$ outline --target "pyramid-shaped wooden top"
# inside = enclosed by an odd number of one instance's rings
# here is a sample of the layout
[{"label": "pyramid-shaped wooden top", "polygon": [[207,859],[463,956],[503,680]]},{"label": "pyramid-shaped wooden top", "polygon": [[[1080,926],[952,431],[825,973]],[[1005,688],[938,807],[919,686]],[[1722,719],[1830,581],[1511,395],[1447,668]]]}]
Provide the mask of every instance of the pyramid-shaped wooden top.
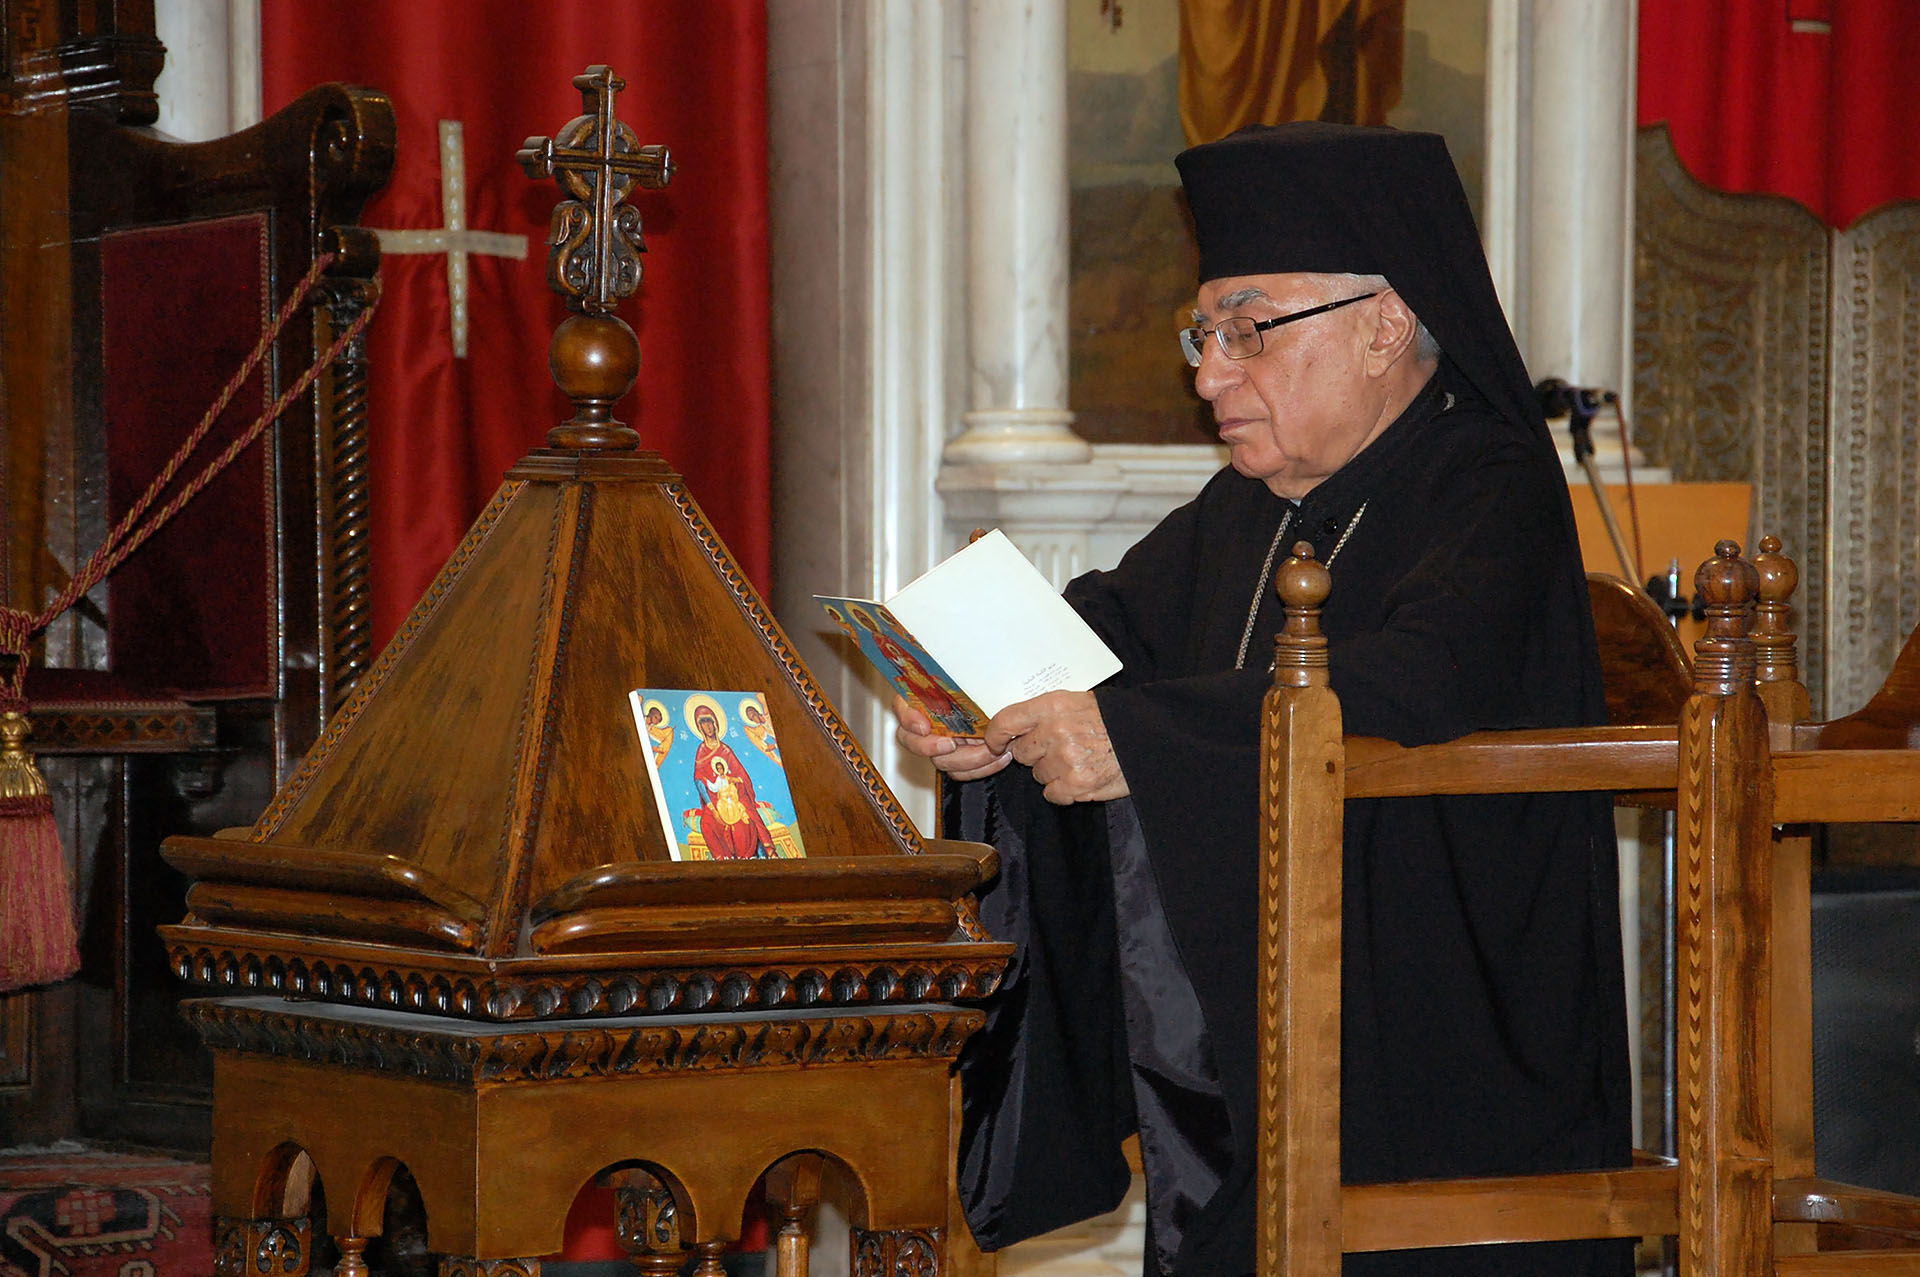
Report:
[{"label": "pyramid-shaped wooden top", "polygon": [[[577,311],[556,332],[550,364],[577,412],[512,471],[396,637],[256,824],[221,837],[168,839],[165,857],[192,880],[186,920],[162,931],[177,974],[227,992],[256,990],[477,1018],[506,1019],[966,998],[996,987],[1011,948],[985,940],[967,895],[994,873],[990,847],[922,842],[674,472],[609,413],[638,373],[638,344],[610,307],[638,283],[638,218],[602,218],[592,236],[555,245],[551,275]],[[676,861],[627,694],[638,688],[755,692],[772,722],[806,855],[798,859]],[[610,114],[617,78],[597,67],[575,81],[591,111],[550,139],[530,139],[522,163],[565,173],[570,192],[595,198],[594,182],[672,175],[664,148],[643,148]],[[598,215],[586,197],[562,209],[590,224]]]},{"label": "pyramid-shaped wooden top", "polygon": [[[673,472],[655,456],[541,452],[516,467],[354,696],[255,825],[230,837],[169,839],[166,858],[193,879],[187,921],[165,931],[175,967],[186,979],[227,989],[257,987],[492,1018],[690,1009],[686,983],[736,1005],[884,1000],[979,995],[996,983],[1007,948],[982,942],[966,894],[993,872],[990,848],[922,842]],[[636,686],[758,691],[776,728],[806,859],[674,862],[626,696]],[[606,986],[626,975],[632,987],[618,996]]]}]

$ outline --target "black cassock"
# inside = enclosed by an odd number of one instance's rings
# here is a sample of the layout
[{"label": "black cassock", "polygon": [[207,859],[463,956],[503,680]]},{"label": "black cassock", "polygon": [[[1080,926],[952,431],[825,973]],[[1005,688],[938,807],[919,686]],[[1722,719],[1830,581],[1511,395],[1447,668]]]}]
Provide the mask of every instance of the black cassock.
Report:
[{"label": "black cassock", "polygon": [[[1114,1207],[1128,1182],[1117,1144],[1138,1127],[1149,1179],[1149,1273],[1240,1274],[1253,1268],[1258,725],[1281,608],[1264,565],[1307,539],[1333,576],[1323,621],[1346,731],[1420,745],[1483,729],[1603,722],[1595,649],[1561,471],[1543,436],[1504,421],[1448,363],[1441,373],[1378,440],[1295,505],[1227,469],[1131,550],[1116,570],[1077,579],[1066,596],[1124,661],[1124,671],[1095,693],[1132,796],[1112,803],[1050,806],[1024,766],[948,791],[950,828],[1001,847],[1004,872],[983,902],[989,927],[1021,945],[1006,988],[964,1060],[963,1196],[977,1237],[993,1248]],[[1625,1165],[1629,1156],[1627,1066],[1614,838],[1604,795],[1357,799],[1345,811],[1342,1174],[1348,1182]],[[1630,1242],[1351,1256],[1347,1273],[1597,1274],[1630,1272]]]}]

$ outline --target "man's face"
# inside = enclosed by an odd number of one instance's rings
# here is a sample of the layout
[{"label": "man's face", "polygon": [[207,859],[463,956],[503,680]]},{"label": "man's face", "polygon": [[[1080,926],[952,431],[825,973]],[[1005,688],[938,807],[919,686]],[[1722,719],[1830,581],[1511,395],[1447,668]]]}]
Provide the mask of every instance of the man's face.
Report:
[{"label": "man's face", "polygon": [[[1365,355],[1376,324],[1378,301],[1369,300],[1264,331],[1261,353],[1244,360],[1228,359],[1213,336],[1205,338],[1201,366],[1195,371],[1196,392],[1212,404],[1220,438],[1231,447],[1231,465],[1242,474],[1262,480],[1278,495],[1297,499],[1349,461],[1384,428],[1365,371]],[[1221,278],[1200,286],[1195,321],[1207,330],[1231,315],[1267,320],[1371,290],[1338,277],[1298,274],[1270,274]]]}]

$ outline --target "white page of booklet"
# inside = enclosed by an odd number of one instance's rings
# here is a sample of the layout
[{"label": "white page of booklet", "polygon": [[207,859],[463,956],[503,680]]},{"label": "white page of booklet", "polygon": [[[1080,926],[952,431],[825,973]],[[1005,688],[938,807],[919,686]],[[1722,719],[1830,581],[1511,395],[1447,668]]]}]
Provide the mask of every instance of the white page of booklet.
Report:
[{"label": "white page of booklet", "polygon": [[886,606],[985,712],[992,716],[1007,705],[1053,690],[1087,691],[1121,669],[1121,661],[1059,595],[1056,589],[1002,533],[995,529],[902,588]]}]

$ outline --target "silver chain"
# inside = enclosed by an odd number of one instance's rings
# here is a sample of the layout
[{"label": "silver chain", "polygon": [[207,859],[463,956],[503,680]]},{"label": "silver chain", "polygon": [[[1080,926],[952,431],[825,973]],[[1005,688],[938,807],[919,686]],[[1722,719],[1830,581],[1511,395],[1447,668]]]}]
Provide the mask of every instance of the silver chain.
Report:
[{"label": "silver chain", "polygon": [[[1294,513],[1291,507],[1285,514],[1268,550],[1263,566],[1259,582],[1253,595],[1233,669],[1242,670],[1249,649],[1260,607],[1271,580],[1275,560]],[[1354,532],[1366,510],[1368,503],[1363,502],[1352,517],[1323,565],[1329,569]]]}]

